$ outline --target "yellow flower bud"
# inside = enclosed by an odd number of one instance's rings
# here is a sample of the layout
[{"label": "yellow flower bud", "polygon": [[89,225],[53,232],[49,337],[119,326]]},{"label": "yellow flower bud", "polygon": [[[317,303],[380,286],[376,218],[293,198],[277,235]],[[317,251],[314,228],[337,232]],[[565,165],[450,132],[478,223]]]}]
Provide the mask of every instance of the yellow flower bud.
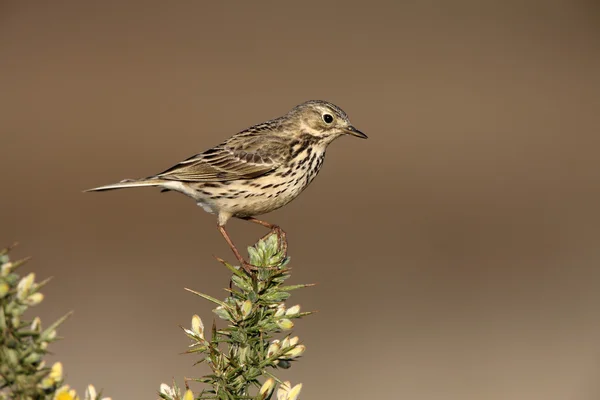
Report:
[{"label": "yellow flower bud", "polygon": [[275,382],[273,378],[270,378],[264,382],[259,391],[260,399],[263,400],[269,397],[271,394],[275,386]]},{"label": "yellow flower bud", "polygon": [[284,315],[285,311],[285,305],[282,303],[281,305],[280,303],[274,315],[275,318],[280,317]]},{"label": "yellow flower bud", "polygon": [[243,318],[247,318],[250,314],[252,309],[252,302],[249,300],[245,300],[242,304],[240,308],[241,308],[241,311]]},{"label": "yellow flower bud", "polygon": [[41,381],[40,386],[43,389],[48,389],[54,386],[55,382],[54,380],[48,377],[46,378],[45,378]]},{"label": "yellow flower bud", "polygon": [[287,395],[286,400],[296,400],[299,396],[300,392],[302,388],[302,384],[300,383],[296,385],[287,393]]},{"label": "yellow flower bud", "polygon": [[51,368],[50,375],[49,373],[49,378],[50,378],[57,382],[62,380],[63,374],[63,367],[61,362],[55,362]]},{"label": "yellow flower bud", "polygon": [[34,282],[35,277],[35,273],[31,273],[26,276],[20,280],[17,286],[17,296],[20,300],[24,300],[29,294],[30,289]]},{"label": "yellow flower bud", "polygon": [[42,340],[47,341],[53,341],[56,337],[57,335],[56,330],[52,330],[47,332],[45,331],[42,335]]},{"label": "yellow flower bud", "polygon": [[70,392],[68,391],[62,391],[64,392],[57,393],[55,397],[56,400],[74,400],[74,398]]},{"label": "yellow flower bud", "polygon": [[44,297],[44,295],[43,294],[38,292],[31,295],[25,300],[25,303],[30,306],[34,306],[37,305],[43,301]]},{"label": "yellow flower bud", "polygon": [[277,400],[287,400],[287,396],[289,391],[291,387],[291,385],[290,381],[284,381],[279,387],[277,391]]},{"label": "yellow flower bud", "polygon": [[96,400],[97,394],[96,390],[94,386],[90,384],[87,388],[85,394],[85,400]]},{"label": "yellow flower bud", "polygon": [[160,388],[160,393],[165,395],[171,398],[174,396],[175,396],[175,390],[165,383],[161,383]]},{"label": "yellow flower bud", "polygon": [[1,283],[0,284],[0,298],[1,298],[5,297],[8,293],[10,289],[10,287],[7,283],[3,282]]},{"label": "yellow flower bud", "polygon": [[271,357],[275,354],[280,350],[280,345],[279,340],[274,340],[269,347],[267,353],[267,357]]},{"label": "yellow flower bud", "polygon": [[278,321],[277,320],[277,325],[283,330],[289,330],[293,328],[294,324],[291,320],[283,318]]},{"label": "yellow flower bud", "polygon": [[188,389],[185,393],[183,399],[184,400],[194,400],[193,392],[192,391]]},{"label": "yellow flower bud", "polygon": [[0,275],[0,276],[4,277],[8,275],[11,271],[13,266],[13,263],[11,262],[7,262],[1,266]]},{"label": "yellow flower bud", "polygon": [[192,329],[193,333],[201,338],[204,338],[204,327],[203,323],[201,319],[198,315],[194,315],[192,318]]},{"label": "yellow flower bud", "polygon": [[299,357],[301,355],[305,352],[306,348],[304,345],[298,345],[286,353],[286,356],[293,358]]},{"label": "yellow flower bud", "polygon": [[296,336],[294,337],[289,340],[289,344],[292,346],[294,346],[299,342],[299,338],[300,337]]},{"label": "yellow flower bud", "polygon": [[286,316],[294,315],[299,313],[300,311],[300,305],[296,305],[288,309],[285,313]]},{"label": "yellow flower bud", "polygon": [[31,330],[35,332],[40,332],[41,328],[41,320],[39,317],[35,317],[31,325]]},{"label": "yellow flower bud", "polygon": [[75,390],[71,389],[68,385],[64,385],[55,392],[55,396],[54,399],[57,400],[78,400],[79,398],[76,393]]}]

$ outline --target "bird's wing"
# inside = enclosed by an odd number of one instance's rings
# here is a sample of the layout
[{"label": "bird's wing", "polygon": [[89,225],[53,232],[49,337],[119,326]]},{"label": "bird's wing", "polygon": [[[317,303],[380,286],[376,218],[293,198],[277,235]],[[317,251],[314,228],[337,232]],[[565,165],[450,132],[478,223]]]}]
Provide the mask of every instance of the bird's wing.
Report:
[{"label": "bird's wing", "polygon": [[256,135],[256,132],[242,132],[222,144],[187,159],[159,174],[155,178],[193,182],[205,182],[226,181],[240,179],[249,179],[262,175],[279,167],[285,160],[289,151],[289,147],[283,139],[276,136],[264,135]]}]

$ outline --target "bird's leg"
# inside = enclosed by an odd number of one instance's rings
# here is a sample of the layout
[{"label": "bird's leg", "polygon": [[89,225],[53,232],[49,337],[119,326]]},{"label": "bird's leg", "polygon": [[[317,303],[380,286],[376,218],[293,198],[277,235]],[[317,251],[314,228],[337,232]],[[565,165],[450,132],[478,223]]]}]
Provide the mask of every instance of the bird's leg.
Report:
[{"label": "bird's leg", "polygon": [[230,247],[235,256],[239,261],[241,266],[247,273],[251,275],[252,270],[257,268],[246,262],[233,243],[227,232],[224,227],[224,226],[217,224],[219,230],[226,241]]},{"label": "bird's leg", "polygon": [[268,228],[272,231],[260,239],[263,240],[272,233],[276,233],[278,237],[280,250],[285,254],[287,254],[287,246],[288,246],[286,234],[278,225],[272,224],[268,222],[251,217],[246,217],[245,220],[256,223]]}]

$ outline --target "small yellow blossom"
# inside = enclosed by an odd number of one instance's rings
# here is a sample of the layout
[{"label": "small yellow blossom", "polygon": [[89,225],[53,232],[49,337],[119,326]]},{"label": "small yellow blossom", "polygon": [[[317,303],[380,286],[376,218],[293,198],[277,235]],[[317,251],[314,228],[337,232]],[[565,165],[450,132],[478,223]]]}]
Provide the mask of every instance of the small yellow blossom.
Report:
[{"label": "small yellow blossom", "polygon": [[203,323],[201,319],[198,315],[194,315],[192,318],[192,330],[198,337],[203,338],[204,338],[204,327]]},{"label": "small yellow blossom", "polygon": [[42,339],[45,341],[51,341],[55,339],[57,335],[56,330],[50,330],[52,331],[44,332],[46,333],[42,335]]},{"label": "small yellow blossom", "polygon": [[290,319],[287,319],[285,318],[278,321],[277,320],[277,325],[283,330],[289,330],[293,328],[294,324]]},{"label": "small yellow blossom", "polygon": [[85,394],[85,400],[96,400],[97,396],[97,394],[96,390],[94,386],[90,384],[87,388]]},{"label": "small yellow blossom", "polygon": [[1,283],[0,284],[0,298],[1,298],[5,297],[8,293],[10,289],[10,287],[7,283],[3,282]]},{"label": "small yellow blossom", "polygon": [[286,356],[293,358],[299,357],[301,355],[305,352],[306,348],[304,345],[298,345],[286,353]]},{"label": "small yellow blossom", "polygon": [[277,400],[296,400],[298,397],[302,388],[302,384],[297,384],[292,389],[290,381],[285,381],[279,388],[277,392]]},{"label": "small yellow blossom", "polygon": [[25,300],[29,294],[30,289],[34,282],[35,277],[35,273],[31,273],[21,279],[17,285],[17,297],[21,300]]},{"label": "small yellow blossom", "polygon": [[296,400],[299,396],[300,392],[302,388],[302,384],[300,383],[296,385],[288,392],[286,400]]},{"label": "small yellow blossom", "polygon": [[291,385],[290,381],[284,381],[279,387],[277,391],[277,400],[287,400],[287,395],[291,386]]},{"label": "small yellow blossom", "polygon": [[194,400],[193,392],[189,389],[185,392],[183,399],[184,400]]},{"label": "small yellow blossom", "polygon": [[41,320],[39,317],[35,317],[33,321],[32,322],[31,327],[30,329],[35,332],[39,332],[41,329]]},{"label": "small yellow blossom", "polygon": [[55,362],[51,368],[50,375],[49,373],[49,378],[50,378],[57,382],[62,380],[63,374],[63,367],[61,362]]},{"label": "small yellow blossom", "polygon": [[68,385],[64,385],[56,391],[54,398],[56,400],[79,400],[79,398],[76,393],[75,390],[71,389]]},{"label": "small yellow blossom", "polygon": [[43,389],[48,389],[54,386],[55,385],[55,381],[52,379],[48,377],[46,377],[41,381],[40,386]]},{"label": "small yellow blossom", "polygon": [[284,315],[285,313],[285,305],[282,303],[277,306],[277,309],[274,315],[275,318],[280,317]]},{"label": "small yellow blossom", "polygon": [[241,309],[242,316],[243,318],[247,318],[249,316],[252,309],[252,302],[249,300],[245,300],[241,305],[240,309]]},{"label": "small yellow blossom", "polygon": [[279,340],[273,340],[267,351],[267,357],[271,357],[279,351],[281,346]]},{"label": "small yellow blossom", "polygon": [[0,276],[4,277],[8,275],[11,271],[13,267],[13,263],[12,262],[8,262],[4,264],[3,264],[0,271]]},{"label": "small yellow blossom", "polygon": [[270,378],[264,382],[259,391],[259,393],[261,400],[265,399],[270,396],[275,386],[275,382],[273,378]]},{"label": "small yellow blossom", "polygon": [[287,310],[285,313],[286,316],[294,315],[299,313],[300,311],[300,305],[296,305],[288,309]]},{"label": "small yellow blossom", "polygon": [[162,383],[160,386],[160,393],[165,395],[171,398],[175,397],[176,393],[175,394],[175,390],[165,383]]},{"label": "small yellow blossom", "polygon": [[44,295],[43,294],[38,292],[39,293],[30,294],[32,295],[28,296],[26,300],[25,299],[26,304],[30,306],[34,306],[39,304],[43,301],[44,297]]}]

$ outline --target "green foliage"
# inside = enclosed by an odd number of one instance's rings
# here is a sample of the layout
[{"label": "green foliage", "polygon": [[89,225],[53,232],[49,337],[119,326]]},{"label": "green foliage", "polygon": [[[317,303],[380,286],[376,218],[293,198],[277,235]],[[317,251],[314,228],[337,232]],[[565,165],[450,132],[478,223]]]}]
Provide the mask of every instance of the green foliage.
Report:
[{"label": "green foliage", "polygon": [[[51,368],[46,366],[43,360],[49,344],[59,339],[56,330],[71,314],[66,315],[45,329],[42,328],[40,318],[36,317],[31,320],[26,320],[24,315],[26,311],[42,302],[45,297],[39,290],[48,283],[49,279],[36,283],[34,272],[22,277],[16,272],[28,259],[13,262],[9,261],[9,248],[0,251],[0,399],[43,399],[74,400],[78,398],[75,392],[63,383],[63,371],[61,362],[55,363]],[[92,400],[100,399],[91,385],[87,389],[85,398]]]},{"label": "green foliage", "polygon": [[[278,340],[274,336],[294,328],[294,321],[312,313],[300,311],[299,305],[286,308],[285,303],[291,291],[313,285],[283,285],[290,276],[289,259],[276,234],[272,234],[248,249],[251,264],[256,267],[250,272],[220,260],[232,273],[228,295],[223,301],[188,288],[187,290],[215,304],[214,314],[227,324],[220,330],[214,321],[209,334],[205,334],[204,326],[199,316],[193,315],[191,329],[184,328],[184,332],[193,341],[186,353],[199,356],[197,364],[206,363],[212,372],[205,376],[189,380],[203,383],[207,385],[195,398],[227,400],[247,399],[270,400],[277,385],[277,400],[297,400],[302,384],[292,385],[288,382],[282,382],[274,373],[277,368],[287,369],[302,356],[306,349],[297,336],[286,335]],[[11,262],[8,255],[10,249],[0,250],[0,399],[47,400],[79,400],[77,393],[63,382],[63,369],[60,361],[47,368],[43,360],[48,351],[48,345],[58,339],[56,328],[69,317],[69,313],[43,330],[39,316],[27,321],[25,314],[30,307],[38,305],[45,298],[39,290],[50,281],[36,282],[33,272],[21,277],[16,270],[28,260]],[[194,396],[186,383],[186,390],[183,394],[177,385],[161,384],[160,397],[170,400],[193,400]],[[91,384],[85,392],[85,400],[99,400],[100,396]]]},{"label": "green foliage", "polygon": [[[288,368],[305,352],[305,347],[297,337],[286,336],[282,339],[273,339],[276,334],[294,328],[294,321],[312,313],[300,311],[300,305],[287,308],[284,303],[290,296],[290,291],[313,285],[299,285],[285,286],[284,282],[290,277],[289,259],[280,245],[277,234],[271,234],[264,240],[260,240],[255,246],[248,248],[250,263],[256,267],[251,273],[220,260],[232,273],[229,295],[223,300],[189,289],[187,290],[217,305],[213,311],[219,318],[226,321],[227,326],[219,329],[214,321],[209,335],[205,333],[203,322],[197,315],[193,315],[191,329],[183,329],[192,342],[187,353],[200,356],[198,363],[207,363],[213,372],[203,377],[189,380],[207,384],[210,388],[201,390],[196,399],[253,399],[264,400],[272,397],[275,386],[279,383],[277,398],[283,400],[295,400],[299,395],[301,384],[291,387],[290,382],[283,382],[271,372],[278,368]],[[193,396],[189,388],[182,397],[179,387],[162,384],[160,394],[162,398],[170,400],[191,400]]]}]

